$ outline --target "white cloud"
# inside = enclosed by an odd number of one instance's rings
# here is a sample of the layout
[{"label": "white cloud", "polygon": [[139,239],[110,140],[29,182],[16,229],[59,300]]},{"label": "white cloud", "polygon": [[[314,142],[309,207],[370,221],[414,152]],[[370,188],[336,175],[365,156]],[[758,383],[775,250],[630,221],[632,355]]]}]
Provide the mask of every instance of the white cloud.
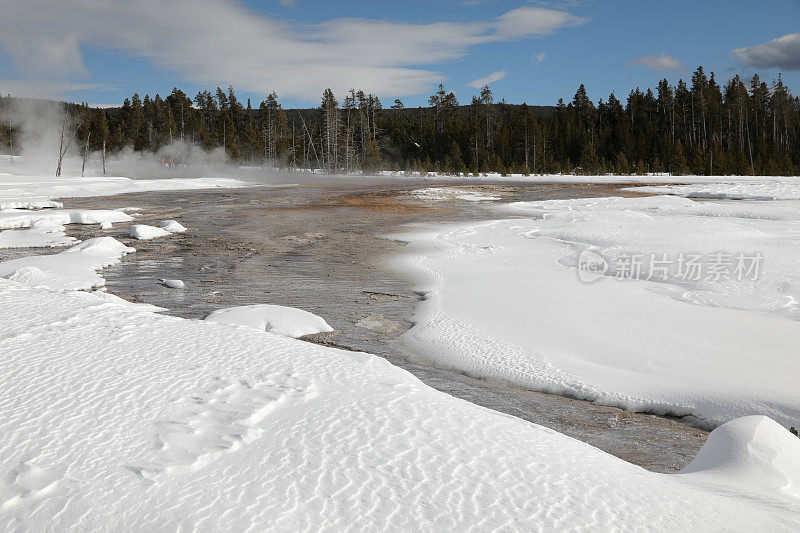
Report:
[{"label": "white cloud", "polygon": [[768,42],[750,47],[744,47],[735,49],[731,52],[737,56],[747,65],[762,68],[778,68],[788,70],[800,70],[800,34],[788,34]]},{"label": "white cloud", "polygon": [[487,76],[480,78],[474,80],[467,84],[469,87],[476,88],[480,88],[484,86],[498,81],[504,78],[508,73],[504,70],[493,72]]},{"label": "white cloud", "polygon": [[78,83],[55,81],[17,80],[0,80],[0,95],[10,95],[23,97],[36,98],[53,99],[61,96],[68,92],[85,90],[100,89],[104,88],[104,86],[97,84]]},{"label": "white cloud", "polygon": [[585,24],[589,19],[574,16],[565,11],[539,7],[528,6],[514,9],[498,17],[493,24],[497,33],[504,40],[515,37],[519,38],[524,37],[548,35],[561,28]]},{"label": "white cloud", "polygon": [[666,53],[662,53],[658,55],[651,55],[637,58],[629,62],[629,65],[645,67],[659,72],[664,71],[675,71],[684,69],[685,67],[683,62]]},{"label": "white cloud", "polygon": [[539,53],[534,55],[533,58],[537,63],[541,63],[544,62],[547,56],[546,52],[541,52]]},{"label": "white cloud", "polygon": [[[106,0],[100,3],[95,0],[27,0],[23,2],[5,2],[0,23],[0,46],[9,53],[24,75],[46,73],[63,80],[86,73],[80,48],[89,46],[115,50],[150,60],[153,64],[193,82],[215,85],[233,84],[237,88],[258,93],[276,89],[283,95],[313,99],[327,86],[339,93],[355,86],[383,95],[419,94],[444,76],[420,65],[433,65],[461,58],[474,46],[490,42],[507,41],[545,35],[562,28],[587,22],[565,11],[530,6],[518,8],[491,20],[468,23],[409,24],[360,19],[336,19],[313,25],[285,22],[258,15],[235,0]],[[93,72],[93,77],[102,78],[102,72]]]}]

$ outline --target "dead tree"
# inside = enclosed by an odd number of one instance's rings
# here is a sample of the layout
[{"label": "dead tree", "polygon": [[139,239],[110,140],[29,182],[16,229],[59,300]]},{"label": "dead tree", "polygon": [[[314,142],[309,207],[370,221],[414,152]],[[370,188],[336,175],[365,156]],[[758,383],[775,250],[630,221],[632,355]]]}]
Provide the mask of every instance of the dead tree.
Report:
[{"label": "dead tree", "polygon": [[64,134],[66,130],[67,120],[67,113],[65,110],[64,122],[63,120],[60,143],[58,162],[55,177],[61,177],[63,159],[71,144],[72,140],[84,122],[81,121],[67,140],[66,146],[64,142]]},{"label": "dead tree", "polygon": [[87,134],[84,153],[82,167],[81,177],[85,177],[85,170],[89,152],[89,143],[91,135],[91,131]]}]

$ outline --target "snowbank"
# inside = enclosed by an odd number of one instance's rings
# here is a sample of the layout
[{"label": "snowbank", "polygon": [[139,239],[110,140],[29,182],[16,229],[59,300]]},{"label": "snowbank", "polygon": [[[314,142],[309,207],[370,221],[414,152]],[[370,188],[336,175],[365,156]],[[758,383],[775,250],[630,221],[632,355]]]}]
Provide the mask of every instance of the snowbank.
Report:
[{"label": "snowbank", "polygon": [[50,210],[2,209],[0,213],[0,229],[26,228],[38,221],[45,221],[55,224],[65,225],[70,224],[101,224],[105,222],[115,223],[133,221],[132,217],[120,210],[87,210],[83,209],[69,210],[58,209]]},{"label": "snowbank", "polygon": [[[399,266],[428,297],[420,304],[416,325],[402,338],[421,358],[474,375],[507,381],[523,387],[561,393],[631,409],[695,417],[710,427],[749,413],[768,415],[785,426],[800,426],[800,393],[795,376],[800,375],[797,341],[800,337],[800,283],[796,282],[800,253],[796,236],[800,215],[800,202],[699,203],[677,197],[585,199],[519,203],[503,209],[528,218],[423,228],[395,238],[412,243],[410,254]],[[606,267],[593,283],[583,283],[578,271],[585,253],[594,254]],[[682,257],[701,256],[702,278],[687,277],[677,270]],[[740,280],[734,276],[740,254],[747,261],[760,258],[758,275]],[[637,268],[624,271],[625,259],[640,258]],[[649,259],[666,257],[668,268],[663,269]],[[714,263],[720,253],[729,263]]]},{"label": "snowbank", "polygon": [[758,497],[767,498],[782,492],[794,498],[800,499],[800,439],[769,418],[762,416],[747,416],[728,422],[714,430],[693,461],[679,473],[686,478],[723,487],[735,487],[744,494],[755,493]]},{"label": "snowbank", "polygon": [[178,222],[174,220],[167,220],[161,222],[160,227],[170,233],[183,233],[187,231],[187,229],[183,225]]},{"label": "snowbank", "polygon": [[302,309],[266,304],[252,305],[222,309],[212,312],[205,320],[211,322],[240,325],[293,338],[297,338],[307,335],[333,331],[331,327],[320,317]]},{"label": "snowbank", "polygon": [[713,479],[651,473],[546,428],[488,410],[431,389],[406,372],[377,357],[333,349],[244,328],[157,315],[89,293],[34,288],[0,278],[0,301],[7,312],[0,313],[0,434],[6,436],[0,452],[0,525],[3,529],[160,530],[198,529],[219,530],[354,530],[633,529],[694,530],[718,523],[735,530],[789,530],[798,527],[798,500],[783,491],[766,492],[758,499]]},{"label": "snowbank", "polygon": [[0,209],[0,236],[0,248],[56,247],[74,244],[77,240],[65,234],[65,224],[98,224],[104,229],[110,228],[113,222],[127,222],[133,220],[130,216],[119,210],[71,210],[55,209],[39,210],[12,208]]},{"label": "snowbank", "polygon": [[110,237],[99,237],[85,241],[60,253],[51,255],[29,256],[0,263],[0,278],[11,279],[27,286],[66,290],[90,290],[102,287],[106,281],[97,271],[105,267],[119,262],[121,257],[136,250]]},{"label": "snowbank", "polygon": [[117,194],[152,191],[191,190],[213,188],[236,188],[250,186],[246,182],[224,178],[180,178],[135,180],[123,177],[99,177],[73,178],[69,177],[57,178],[11,174],[0,172],[0,208],[21,206],[28,207],[54,207],[51,199],[56,198],[105,196]]},{"label": "snowbank", "polygon": [[158,227],[141,224],[133,224],[130,229],[130,236],[140,240],[146,240],[166,236],[172,234],[168,231]]},{"label": "snowbank", "polygon": [[33,222],[28,229],[8,230],[0,231],[0,248],[20,248],[43,247],[55,247],[68,245],[77,242],[75,238],[66,236],[64,226],[51,220],[41,219]]},{"label": "snowbank", "polygon": [[710,183],[672,186],[647,186],[631,188],[631,190],[661,194],[672,194],[694,198],[739,200],[743,199],[760,200],[800,200],[800,178],[773,178],[765,177],[753,179],[749,177]]},{"label": "snowbank", "polygon": [[140,240],[146,240],[166,236],[175,233],[183,233],[187,231],[186,228],[176,221],[174,220],[167,220],[160,223],[159,227],[141,224],[131,225],[130,236]]}]

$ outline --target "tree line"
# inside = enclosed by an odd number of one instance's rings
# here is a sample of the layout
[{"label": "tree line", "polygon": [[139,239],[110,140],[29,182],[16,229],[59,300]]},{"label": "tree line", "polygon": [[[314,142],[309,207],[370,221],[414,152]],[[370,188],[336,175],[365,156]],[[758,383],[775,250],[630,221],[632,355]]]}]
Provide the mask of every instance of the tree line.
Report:
[{"label": "tree line", "polygon": [[[459,103],[454,93],[440,85],[425,107],[406,108],[399,99],[386,109],[375,95],[351,89],[340,102],[329,88],[324,91],[317,109],[283,109],[274,91],[255,107],[238,99],[232,87],[200,92],[192,99],[176,87],[166,98],[134,95],[116,109],[92,109],[85,105],[66,105],[73,145],[85,151],[117,152],[126,148],[168,154],[178,139],[207,149],[223,149],[232,162],[249,165],[323,169],[328,172],[376,171],[381,169],[452,172],[623,174],[658,172],[681,174],[795,175],[800,174],[800,98],[794,97],[780,76],[768,85],[756,75],[747,81],[736,75],[722,85],[699,66],[688,81],[680,80],[674,86],[663,78],[654,89],[632,89],[623,103],[614,93],[594,104],[582,84],[567,104],[561,98],[555,106],[528,106],[496,101],[490,86],[484,86],[466,106]],[[18,150],[18,128],[0,121],[0,146],[6,152]],[[11,97],[0,98],[0,108],[14,104]]]}]

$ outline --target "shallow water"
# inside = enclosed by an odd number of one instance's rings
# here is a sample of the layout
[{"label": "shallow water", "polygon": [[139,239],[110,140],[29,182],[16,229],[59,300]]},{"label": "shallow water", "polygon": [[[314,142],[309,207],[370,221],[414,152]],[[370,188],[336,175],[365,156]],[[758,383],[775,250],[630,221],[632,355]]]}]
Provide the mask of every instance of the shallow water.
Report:
[{"label": "shallow water", "polygon": [[[109,291],[130,300],[144,302],[167,308],[167,313],[188,318],[203,318],[215,309],[257,303],[270,303],[306,309],[325,318],[337,332],[316,337],[316,342],[377,354],[406,369],[431,386],[466,400],[550,427],[654,471],[672,472],[687,464],[705,440],[705,432],[670,419],[627,412],[582,401],[510,387],[419,364],[395,339],[412,325],[414,306],[419,297],[405,280],[385,267],[387,258],[404,250],[402,244],[381,237],[402,230],[405,224],[424,222],[451,222],[498,218],[497,213],[476,202],[454,199],[442,201],[422,200],[409,191],[433,186],[429,183],[368,185],[336,183],[291,187],[132,194],[101,198],[65,200],[65,207],[103,208],[142,207],[136,223],[153,223],[174,217],[190,229],[187,233],[149,241],[130,240],[126,223],[105,232],[94,227],[70,226],[68,233],[81,239],[108,234],[137,248],[137,252],[103,272]],[[509,201],[610,195],[610,186],[550,184],[479,184],[464,189]],[[182,290],[167,289],[157,281],[162,278],[183,280],[188,287]]]}]

